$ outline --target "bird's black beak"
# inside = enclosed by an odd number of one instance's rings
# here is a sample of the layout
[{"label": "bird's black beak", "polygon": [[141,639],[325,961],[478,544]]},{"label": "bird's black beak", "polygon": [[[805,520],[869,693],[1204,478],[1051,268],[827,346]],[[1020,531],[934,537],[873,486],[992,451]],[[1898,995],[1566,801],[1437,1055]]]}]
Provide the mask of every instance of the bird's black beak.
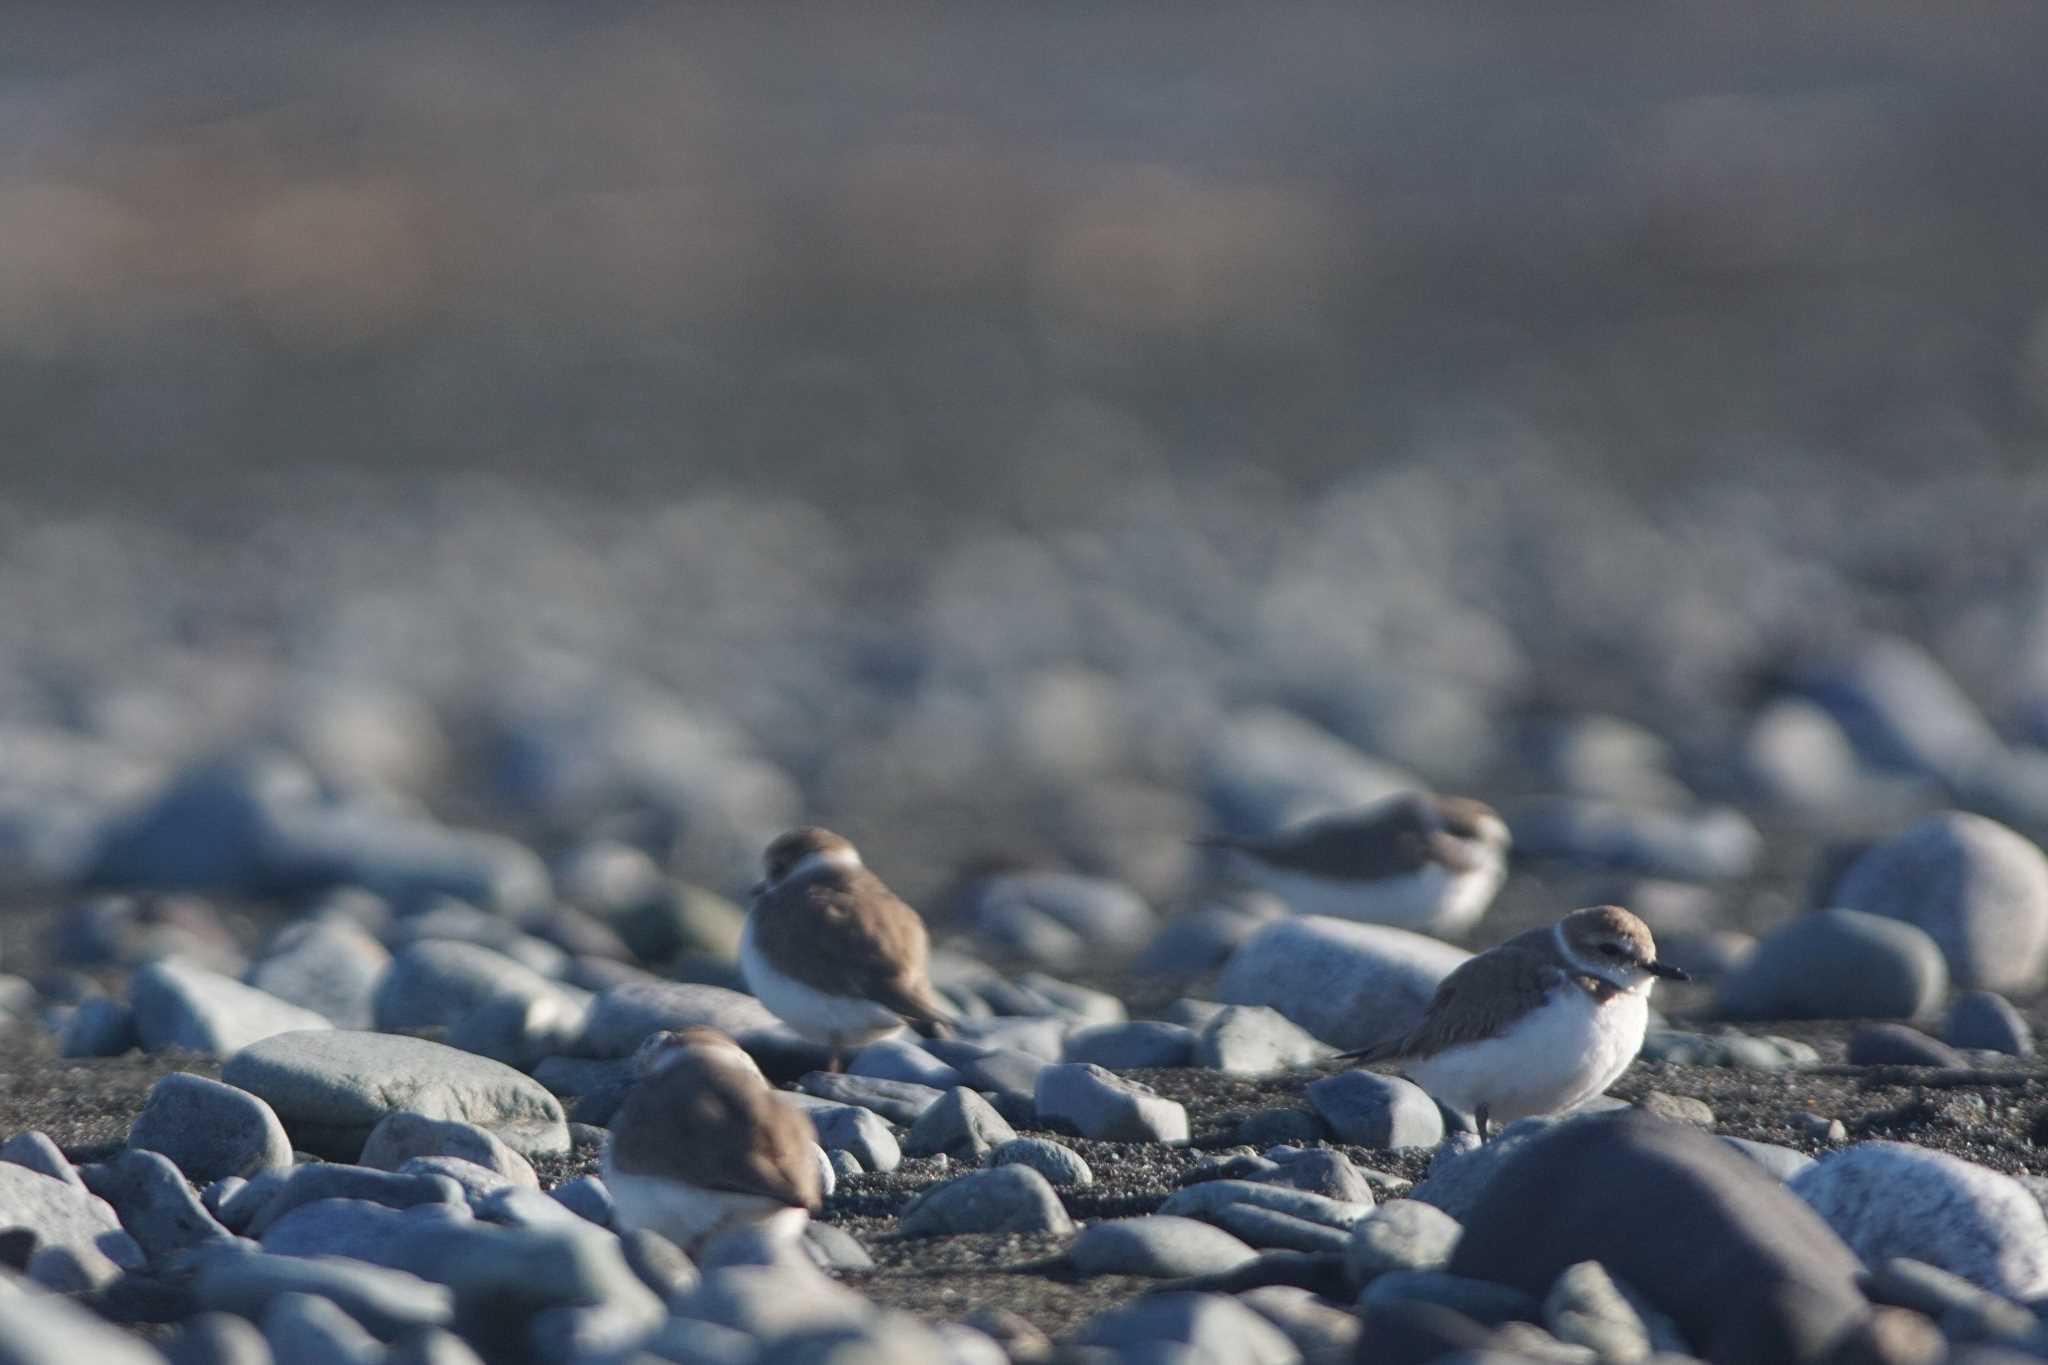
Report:
[{"label": "bird's black beak", "polygon": [[1644,964],[1644,968],[1654,976],[1663,979],[1679,981],[1692,981],[1689,973],[1677,966],[1666,963],[1654,961]]},{"label": "bird's black beak", "polygon": [[748,899],[757,899],[767,890],[769,883],[765,878],[752,884],[748,891]]}]

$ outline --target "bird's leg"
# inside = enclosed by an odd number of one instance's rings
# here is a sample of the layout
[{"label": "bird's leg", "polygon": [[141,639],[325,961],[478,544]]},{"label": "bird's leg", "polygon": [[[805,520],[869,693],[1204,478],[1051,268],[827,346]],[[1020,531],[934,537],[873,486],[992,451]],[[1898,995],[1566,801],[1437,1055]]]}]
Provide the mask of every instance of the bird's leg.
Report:
[{"label": "bird's leg", "polygon": [[845,1071],[846,1054],[843,1049],[835,1046],[831,1050],[825,1070],[830,1074],[841,1074]]},{"label": "bird's leg", "polygon": [[1482,1144],[1486,1143],[1489,1139],[1489,1106],[1482,1103],[1475,1107],[1474,1117],[1479,1137]]}]

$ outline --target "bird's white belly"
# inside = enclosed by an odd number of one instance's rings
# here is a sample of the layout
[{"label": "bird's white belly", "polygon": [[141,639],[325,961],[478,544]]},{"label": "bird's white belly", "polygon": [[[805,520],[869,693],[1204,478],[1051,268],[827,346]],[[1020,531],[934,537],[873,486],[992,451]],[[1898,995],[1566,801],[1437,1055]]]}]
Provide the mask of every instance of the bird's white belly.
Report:
[{"label": "bird's white belly", "polygon": [[1434,864],[1408,875],[1371,882],[1340,881],[1273,868],[1250,858],[1240,857],[1237,863],[1249,877],[1288,904],[1299,915],[1322,915],[1357,921],[1386,924],[1432,934],[1455,935],[1470,927],[1487,908],[1500,884],[1504,869],[1495,861],[1458,874]]},{"label": "bird's white belly", "polygon": [[808,1222],[808,1212],[767,1196],[708,1189],[665,1177],[619,1172],[606,1157],[603,1179],[614,1201],[614,1221],[617,1229],[644,1228],[658,1233],[686,1250],[725,1225],[762,1221],[773,1233],[799,1236]]},{"label": "bird's white belly", "polygon": [[1601,1093],[1624,1072],[1641,1048],[1647,1019],[1645,994],[1627,991],[1602,1004],[1576,985],[1557,990],[1546,1003],[1494,1038],[1455,1047],[1408,1064],[1406,1074],[1447,1108],[1469,1114],[1485,1104],[1493,1121],[1503,1124],[1519,1117],[1567,1110]]},{"label": "bird's white belly", "polygon": [[741,970],[749,988],[761,1003],[802,1035],[836,1048],[858,1047],[898,1032],[904,1026],[900,1016],[878,1003],[856,997],[836,996],[815,989],[777,969],[755,946],[753,921],[750,916],[743,931],[740,953]]}]

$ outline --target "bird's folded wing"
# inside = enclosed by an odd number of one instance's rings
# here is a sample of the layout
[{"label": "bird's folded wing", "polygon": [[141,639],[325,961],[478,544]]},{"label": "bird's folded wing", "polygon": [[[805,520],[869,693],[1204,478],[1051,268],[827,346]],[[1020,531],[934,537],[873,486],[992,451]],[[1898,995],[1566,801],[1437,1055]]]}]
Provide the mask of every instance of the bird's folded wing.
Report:
[{"label": "bird's folded wing", "polygon": [[1522,1014],[1540,1004],[1567,981],[1565,972],[1554,961],[1507,945],[1468,959],[1442,981],[1419,1023],[1403,1035],[1377,1043],[1351,1055],[1365,1061],[1426,1057],[1456,1046],[1497,1036]]}]

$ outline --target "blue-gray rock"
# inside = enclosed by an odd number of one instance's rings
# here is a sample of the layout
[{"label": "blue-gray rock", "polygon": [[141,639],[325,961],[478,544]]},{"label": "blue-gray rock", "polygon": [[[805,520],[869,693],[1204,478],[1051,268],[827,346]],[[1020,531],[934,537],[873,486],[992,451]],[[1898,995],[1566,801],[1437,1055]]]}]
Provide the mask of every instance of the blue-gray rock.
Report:
[{"label": "blue-gray rock", "polygon": [[956,1086],[919,1116],[901,1146],[904,1153],[915,1158],[943,1154],[960,1161],[977,1164],[984,1153],[1017,1137],[1013,1127],[976,1092]]},{"label": "blue-gray rock", "polygon": [[1905,921],[1846,909],[1826,909],[1794,918],[1767,935],[1743,965],[1719,983],[1715,998],[1718,1012],[1729,1018],[1912,1018],[1935,1010],[1947,993],[1948,971],[1940,948],[1926,932]]},{"label": "blue-gray rock", "polygon": [[831,1169],[834,1183],[864,1173],[865,1169],[864,1165],[852,1152],[838,1148],[826,1149],[827,1160]]},{"label": "blue-gray rock", "polygon": [[942,1090],[963,1084],[961,1073],[923,1048],[899,1039],[885,1038],[856,1051],[846,1061],[847,1074],[886,1080],[908,1082]]},{"label": "blue-gray rock", "polygon": [[[1045,1001],[1044,1013],[1056,1015],[1083,1025],[1125,1022],[1128,1018],[1127,1010],[1121,998],[1113,993],[1084,986],[1037,971],[1027,971],[1014,978],[1014,985]],[[1009,982],[1010,978],[998,976],[991,980]]]},{"label": "blue-gray rock", "polygon": [[1219,1010],[1200,1028],[1192,1064],[1235,1074],[1262,1074],[1307,1065],[1328,1054],[1329,1048],[1277,1011],[1263,1006],[1237,1005]]},{"label": "blue-gray rock", "polygon": [[386,1341],[424,1326],[445,1326],[453,1320],[453,1297],[446,1288],[411,1274],[336,1256],[304,1257],[237,1251],[206,1257],[193,1284],[194,1300],[202,1307],[259,1319],[273,1300],[284,1294],[314,1294],[335,1304],[371,1334]]},{"label": "blue-gray rock", "polygon": [[851,1152],[866,1171],[884,1172],[896,1170],[902,1159],[901,1145],[887,1123],[871,1109],[804,1096],[792,1096],[792,1100],[807,1112],[817,1133],[818,1144],[827,1150],[839,1149]]},{"label": "blue-gray rock", "polygon": [[1867,1323],[1868,1305],[1856,1285],[1856,1256],[1786,1188],[1706,1133],[1627,1110],[1556,1122],[1512,1147],[1462,1219],[1465,1228],[1447,1270],[1543,1295],[1570,1266],[1592,1259],[1624,1269],[1631,1284],[1671,1318],[1706,1359],[1726,1365],[1766,1359],[1807,1365],[1827,1359]]},{"label": "blue-gray rock", "polygon": [[325,1198],[299,1204],[269,1223],[259,1239],[264,1250],[275,1254],[299,1256],[341,1256],[374,1262],[391,1239],[416,1218],[436,1218],[468,1221],[472,1215],[466,1203],[425,1203],[402,1209],[360,1198]]},{"label": "blue-gray rock", "polygon": [[51,1365],[55,1362],[90,1362],[94,1365],[164,1365],[164,1358],[139,1338],[110,1324],[104,1318],[59,1296],[11,1291],[0,1288],[6,1310],[0,1313],[0,1361],[7,1365]]},{"label": "blue-gray rock", "polygon": [[801,1093],[840,1104],[865,1108],[894,1123],[906,1125],[913,1124],[927,1110],[941,1099],[944,1092],[920,1084],[825,1072],[811,1072],[800,1078],[796,1086]]},{"label": "blue-gray rock", "polygon": [[455,1023],[484,1003],[505,995],[529,1000],[556,995],[560,987],[543,975],[503,954],[477,944],[431,938],[407,946],[396,954],[372,996],[376,1028],[389,1032],[426,1029]]},{"label": "blue-gray rock", "polygon": [[231,1177],[207,1186],[202,1193],[202,1201],[231,1232],[244,1233],[257,1212],[283,1189],[292,1174],[291,1168],[269,1168],[247,1179]]},{"label": "blue-gray rock", "polygon": [[[1782,695],[1768,702],[1752,720],[1742,740],[1740,767],[1748,786],[1766,801],[1821,812],[1846,808],[1866,785],[1856,749],[1840,723],[1827,710],[1803,698]],[[1663,934],[1658,933],[1658,945],[1662,956]]]},{"label": "blue-gray rock", "polygon": [[661,1337],[649,1343],[651,1349],[666,1349],[668,1340],[686,1340],[705,1324],[746,1333],[758,1343],[771,1343],[801,1333],[822,1334],[834,1330],[857,1331],[875,1316],[877,1309],[867,1297],[828,1278],[813,1267],[740,1265],[725,1267],[705,1276],[696,1289],[670,1302],[671,1320]]},{"label": "blue-gray rock", "polygon": [[613,1198],[600,1176],[591,1174],[577,1177],[556,1186],[548,1193],[566,1208],[600,1227],[611,1228],[614,1214]]},{"label": "blue-gray rock", "polygon": [[1224,834],[1261,835],[1311,817],[1368,804],[1399,793],[1425,789],[1428,785],[1408,771],[1372,757],[1293,712],[1272,706],[1254,706],[1232,712],[1212,731],[1199,759],[1199,789]]},{"label": "blue-gray rock", "polygon": [[[662,1303],[627,1262],[620,1239],[562,1211],[560,1221],[542,1225],[502,1225],[483,1222],[413,1219],[375,1255],[376,1262],[445,1284],[455,1293],[458,1329],[473,1340],[487,1341],[545,1309],[561,1305],[604,1305],[644,1335],[662,1320]],[[504,1348],[486,1348],[484,1354],[495,1358]]]},{"label": "blue-gray rock", "polygon": [[248,970],[248,984],[321,1014],[340,1029],[367,1029],[374,1025],[374,997],[378,983],[393,959],[382,943],[362,928],[338,919],[307,920],[284,927],[272,941],[268,953]]},{"label": "blue-gray rock", "polygon": [[1791,1147],[1722,1134],[1722,1141],[1781,1181],[1788,1181],[1815,1163],[1815,1159]]},{"label": "blue-gray rock", "polygon": [[286,1033],[262,1040],[231,1057],[222,1070],[223,1080],[264,1098],[278,1114],[297,1147],[325,1156],[354,1159],[375,1125],[393,1112],[411,1111],[428,1117],[473,1123],[490,1130],[515,1151],[530,1157],[568,1152],[569,1140],[560,1103],[534,1080],[502,1064],[422,1039],[354,1031]]},{"label": "blue-gray rock", "polygon": [[209,901],[188,895],[145,894],[96,896],[66,908],[57,922],[54,949],[58,963],[83,966],[132,966],[172,956],[223,974],[237,975],[248,963],[218,910]]},{"label": "blue-gray rock", "polygon": [[172,1335],[162,1343],[165,1358],[173,1365],[273,1365],[269,1346],[259,1329],[245,1318],[229,1313],[199,1312],[183,1320]]},{"label": "blue-gray rock", "polygon": [[1525,760],[1539,775],[1542,789],[1618,801],[1670,805],[1686,803],[1692,795],[1672,773],[1672,746],[1652,732],[1622,717],[1600,713],[1578,713],[1541,717],[1526,725],[1520,741]]},{"label": "blue-gray rock", "polygon": [[1537,797],[1516,802],[1503,811],[1513,833],[1517,856],[1686,880],[1715,881],[1748,876],[1762,852],[1763,838],[1749,818],[1733,808],[1719,806],[1677,810],[1617,802],[1567,797]]},{"label": "blue-gray rock", "polygon": [[259,1097],[234,1086],[185,1072],[167,1074],[154,1085],[129,1134],[128,1146],[163,1153],[192,1182],[203,1185],[228,1176],[250,1177],[264,1170],[291,1166],[292,1148],[276,1112]]},{"label": "blue-gray rock", "polygon": [[1260,929],[1230,958],[1218,983],[1218,995],[1225,1003],[1270,1006],[1321,1040],[1341,1048],[1359,1048],[1410,1028],[1419,1019],[1441,980],[1471,955],[1439,940],[1392,927],[1310,916],[1279,920]]},{"label": "blue-gray rock", "polygon": [[157,1152],[130,1148],[104,1163],[84,1167],[79,1174],[89,1189],[114,1207],[123,1227],[153,1261],[175,1250],[228,1240],[232,1236],[201,1203],[194,1189],[171,1161]]},{"label": "blue-gray rock", "polygon": [[1085,1137],[1101,1140],[1126,1141],[1186,1142],[1189,1132],[1187,1114],[1182,1104],[1162,1098],[1149,1088],[1089,1064],[1050,1064],[1039,1073],[1033,1100],[1040,1121],[1068,1123]]},{"label": "blue-gray rock", "polygon": [[1809,1044],[1773,1035],[1754,1036],[1730,1032],[1707,1034],[1653,1027],[1647,1030],[1640,1057],[1647,1060],[1694,1066],[1718,1066],[1773,1071],[1810,1068],[1820,1063],[1819,1053]]},{"label": "blue-gray rock", "polygon": [[1010,1048],[989,1046],[956,1040],[932,1040],[927,1046],[958,1070],[964,1084],[989,1097],[999,1110],[1014,1123],[1031,1119],[1038,1078],[1048,1064],[1045,1060]]},{"label": "blue-gray rock", "polygon": [[101,1256],[124,1271],[141,1266],[146,1257],[134,1238],[124,1231],[112,1206],[80,1186],[9,1163],[0,1163],[0,1227],[27,1229],[35,1234],[39,1251],[53,1247],[68,1250],[89,1261]]},{"label": "blue-gray rock", "polygon": [[396,1170],[414,1157],[442,1156],[459,1158],[485,1168],[506,1181],[537,1190],[539,1181],[531,1163],[488,1130],[474,1124],[429,1118],[411,1111],[399,1111],[385,1117],[372,1130],[357,1161],[360,1165],[383,1170]]},{"label": "blue-gray rock", "polygon": [[1065,1234],[1074,1227],[1053,1187],[1035,1169],[1019,1164],[1007,1164],[973,1172],[926,1190],[902,1212],[897,1228],[903,1237],[1001,1232]]},{"label": "blue-gray rock", "polygon": [[[960,1020],[956,1026],[953,1040],[926,1040],[925,1046],[936,1055],[947,1056],[962,1043],[1019,1052],[1049,1062],[1061,1061],[1067,1036],[1074,1031],[1074,1021],[1055,1012],[1041,1015],[1001,1015]],[[1003,981],[1003,987],[1023,990]]]},{"label": "blue-gray rock", "polygon": [[1082,1275],[1117,1274],[1162,1278],[1170,1278],[1221,1273],[1256,1259],[1258,1253],[1240,1239],[1207,1223],[1185,1217],[1155,1215],[1102,1221],[1086,1227],[1064,1253],[1069,1264]]},{"label": "blue-gray rock", "polygon": [[534,853],[504,835],[478,830],[447,828],[413,815],[394,816],[365,806],[324,805],[315,807],[291,806],[280,811],[266,851],[269,880],[279,890],[289,892],[336,886],[360,887],[404,909],[445,896],[513,917],[545,907],[553,893],[545,866]]},{"label": "blue-gray rock", "polygon": [[271,889],[267,850],[283,808],[311,803],[318,798],[317,780],[302,764],[270,751],[196,764],[178,774],[157,792],[110,822],[100,835],[88,879],[95,884],[119,887],[213,888],[259,894]]},{"label": "blue-gray rock", "polygon": [[[492,1197],[517,1188],[496,1171],[476,1163],[452,1156],[433,1155],[412,1157],[399,1164],[396,1173],[415,1176],[428,1175],[446,1176],[460,1186],[472,1208],[482,1218],[485,1206]],[[548,1207],[555,1212],[564,1213],[551,1200]],[[545,1198],[536,1190],[527,1190],[537,1198]]]},{"label": "blue-gray rock", "polygon": [[1237,1203],[1246,1203],[1346,1232],[1371,1213],[1372,1204],[1341,1202],[1294,1188],[1239,1179],[1207,1180],[1179,1189],[1159,1206],[1160,1213],[1208,1219],[1218,1210]]},{"label": "blue-gray rock", "polygon": [[52,1178],[82,1191],[86,1188],[75,1168],[52,1139],[38,1130],[25,1130],[0,1145],[0,1162],[10,1163]]},{"label": "blue-gray rock", "polygon": [[2048,964],[2048,857],[2026,837],[1982,816],[1959,812],[1933,814],[1899,835],[1868,850],[1847,869],[1830,898],[1837,905],[1912,922],[1930,934],[1946,956],[1951,978],[1959,987],[2028,992],[2041,987]]},{"label": "blue-gray rock", "polygon": [[1177,1343],[1194,1349],[1193,1360],[1231,1362],[1235,1365],[1299,1365],[1300,1354],[1286,1336],[1257,1313],[1225,1294],[1172,1292],[1144,1297],[1113,1309],[1091,1320],[1075,1337],[1076,1344],[1113,1351],[1117,1360],[1155,1359],[1146,1350],[1160,1343]]},{"label": "blue-gray rock", "polygon": [[142,1045],[133,1009],[127,1003],[96,995],[81,1002],[65,1021],[60,1040],[60,1054],[67,1058],[118,1056]]},{"label": "blue-gray rock", "polygon": [[1952,1272],[1909,1258],[1894,1256],[1872,1267],[1863,1280],[1867,1292],[1874,1301],[1906,1308],[1937,1321],[1952,1340],[2006,1342],[2018,1347],[2038,1343],[2040,1326],[2034,1314],[2025,1307],[1979,1287]]},{"label": "blue-gray rock", "polygon": [[1850,1037],[1846,1060],[1852,1065],[1865,1066],[1894,1065],[1952,1067],[1964,1065],[1966,1059],[1956,1050],[1928,1035],[1903,1024],[1881,1023],[1864,1025]]},{"label": "blue-gray rock", "polygon": [[311,1163],[294,1168],[279,1187],[268,1193],[254,1213],[245,1220],[244,1234],[261,1240],[273,1223],[300,1206],[324,1200],[368,1200],[397,1210],[423,1204],[467,1204],[461,1185],[443,1175],[411,1175],[337,1163]]},{"label": "blue-gray rock", "polygon": [[1359,1298],[1359,1308],[1369,1318],[1398,1304],[1421,1302],[1449,1309],[1481,1324],[1492,1326],[1511,1321],[1535,1321],[1542,1311],[1537,1297],[1512,1285],[1455,1274],[1445,1270],[1388,1270],[1372,1278]]},{"label": "blue-gray rock", "polygon": [[1147,1020],[1096,1025],[1078,1030],[1067,1037],[1061,1058],[1064,1062],[1093,1064],[1111,1070],[1188,1066],[1194,1054],[1196,1035],[1186,1027],[1168,1022]]},{"label": "blue-gray rock", "polygon": [[1348,1234],[1338,1229],[1276,1210],[1239,1201],[1221,1206],[1208,1215],[1215,1225],[1233,1234],[1249,1245],[1261,1249],[1279,1249],[1315,1253],[1343,1254],[1348,1243]]},{"label": "blue-gray rock", "polygon": [[465,1340],[451,1331],[440,1329],[428,1329],[410,1334],[394,1345],[384,1359],[384,1365],[486,1365],[485,1359]]},{"label": "blue-gray rock", "polygon": [[2030,1026],[2016,1008],[2002,996],[1990,991],[1970,991],[1959,995],[1951,1007],[1943,1027],[1943,1040],[1957,1048],[1989,1050],[2021,1058],[2031,1057],[2035,1052]]},{"label": "blue-gray rock", "polygon": [[2048,1222],[2039,1203],[2013,1178],[1959,1158],[1906,1143],[1873,1140],[1829,1154],[1791,1181],[1788,1188],[1815,1210],[1854,1251],[1872,1265],[1901,1255],[1945,1269],[1991,1292],[2022,1301],[2048,1294]]},{"label": "blue-gray rock", "polygon": [[1413,1199],[1399,1199],[1378,1205],[1352,1227],[1346,1253],[1346,1269],[1352,1283],[1361,1285],[1380,1274],[1396,1271],[1440,1269],[1448,1264],[1463,1229],[1453,1217],[1432,1205]]},{"label": "blue-gray rock", "polygon": [[[560,1203],[537,1189],[502,1182],[480,1194],[471,1193],[470,1204],[478,1220],[517,1227],[564,1227],[587,1232],[589,1223],[567,1209]],[[454,1163],[454,1158],[414,1158],[408,1165],[432,1163]]]},{"label": "blue-gray rock", "polygon": [[261,1039],[288,1032],[331,1028],[325,1018],[228,977],[181,961],[167,958],[139,967],[131,979],[131,1001],[140,1045],[148,1052],[174,1048],[225,1057]]},{"label": "blue-gray rock", "polygon": [[1600,1262],[1589,1261],[1567,1268],[1554,1282],[1542,1305],[1543,1324],[1559,1341],[1594,1351],[1601,1361],[1648,1361],[1654,1353],[1690,1354],[1690,1346],[1671,1320],[1625,1283],[1616,1280]]},{"label": "blue-gray rock", "polygon": [[712,985],[667,981],[646,981],[618,985],[599,993],[587,1021],[582,1042],[584,1052],[597,1057],[629,1057],[647,1036],[657,1031],[709,1026],[736,1037],[749,1032],[788,1033],[781,1021],[750,995]]},{"label": "blue-gray rock", "polygon": [[1266,922],[1285,909],[1274,901],[1265,912],[1228,904],[1208,904],[1189,910],[1170,918],[1129,968],[1134,975],[1178,980],[1202,976],[1217,969]]},{"label": "blue-gray rock", "polygon": [[369,1332],[329,1299],[312,1294],[288,1293],[270,1299],[260,1324],[274,1359],[313,1365],[376,1365],[384,1360],[385,1350]]},{"label": "blue-gray rock", "polygon": [[1023,1165],[1035,1170],[1056,1188],[1087,1187],[1093,1183],[1092,1171],[1084,1159],[1070,1148],[1052,1140],[1041,1138],[1016,1138],[993,1147],[982,1159],[983,1166]]},{"label": "blue-gray rock", "polygon": [[1802,663],[1794,679],[1796,689],[1827,710],[1842,727],[1864,760],[1877,767],[1953,781],[1961,780],[1998,746],[1998,739],[1978,707],[1962,692],[1942,665],[1917,644],[1896,636],[1873,636],[1846,650]]},{"label": "blue-gray rock", "polygon": [[1363,1324],[1355,1314],[1335,1306],[1306,1287],[1270,1283],[1235,1295],[1239,1302],[1259,1313],[1288,1337],[1306,1361],[1340,1361],[1352,1359]]},{"label": "blue-gray rock", "polygon": [[1299,1149],[1282,1146],[1271,1148],[1264,1157],[1276,1163],[1275,1169],[1246,1177],[1262,1183],[1280,1184],[1318,1194],[1341,1202],[1371,1204],[1374,1198],[1371,1184],[1343,1153],[1329,1149]]},{"label": "blue-gray rock", "polygon": [[[1119,883],[1056,871],[1027,871],[982,877],[965,890],[958,907],[960,921],[978,939],[994,947],[1013,951],[1036,950],[1031,955],[1044,966],[1065,967],[1105,954],[1115,958],[1137,952],[1157,927],[1157,918],[1140,897]],[[1035,926],[1046,921],[1066,932],[1062,937],[1034,932]],[[1048,941],[1061,944],[1064,950],[1046,953]]]},{"label": "blue-gray rock", "polygon": [[1307,1088],[1307,1096],[1315,1111],[1341,1141],[1379,1149],[1433,1146],[1443,1138],[1442,1112],[1423,1089],[1404,1079],[1362,1070],[1351,1070],[1317,1080]]}]

